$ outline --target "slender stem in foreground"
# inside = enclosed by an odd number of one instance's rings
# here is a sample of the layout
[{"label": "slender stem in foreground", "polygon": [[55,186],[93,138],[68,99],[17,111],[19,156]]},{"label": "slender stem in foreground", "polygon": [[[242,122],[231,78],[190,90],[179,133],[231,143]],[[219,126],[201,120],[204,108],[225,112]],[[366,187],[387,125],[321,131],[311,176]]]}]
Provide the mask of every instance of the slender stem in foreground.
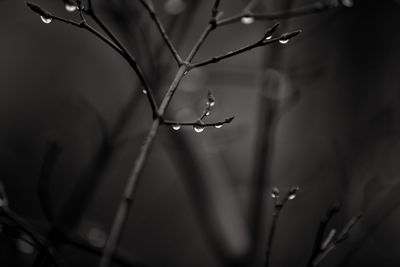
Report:
[{"label": "slender stem in foreground", "polygon": [[331,242],[328,246],[324,249],[312,260],[311,265],[313,267],[319,266],[322,261],[336,248],[338,244],[346,240],[348,237],[352,229],[362,216],[362,212],[358,212],[357,214],[352,217],[344,227],[342,231],[339,234],[336,240]]},{"label": "slender stem in foreground", "polygon": [[318,228],[313,247],[312,252],[312,254],[309,260],[308,265],[310,267],[312,266],[312,262],[321,250],[321,245],[323,241],[323,238],[327,225],[334,215],[338,212],[340,207],[339,203],[333,203],[329,208],[325,216],[322,217]]}]

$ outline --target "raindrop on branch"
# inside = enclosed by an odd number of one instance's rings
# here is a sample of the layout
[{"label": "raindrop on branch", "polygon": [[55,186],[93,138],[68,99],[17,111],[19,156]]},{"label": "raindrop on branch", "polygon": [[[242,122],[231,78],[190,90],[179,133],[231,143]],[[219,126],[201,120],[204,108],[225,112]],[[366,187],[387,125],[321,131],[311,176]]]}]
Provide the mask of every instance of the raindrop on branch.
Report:
[{"label": "raindrop on branch", "polygon": [[279,189],[276,187],[275,186],[272,190],[271,195],[271,197],[275,199],[275,198],[279,197]]},{"label": "raindrop on branch", "polygon": [[142,93],[146,95],[147,93],[148,92],[144,89],[143,88]]},{"label": "raindrop on branch", "polygon": [[287,44],[289,41],[289,39],[281,39],[278,41],[282,44]]},{"label": "raindrop on branch", "polygon": [[172,129],[176,131],[180,130],[181,129],[181,125],[177,124],[173,124],[175,125],[172,125]]},{"label": "raindrop on branch", "polygon": [[194,125],[193,127],[195,132],[198,133],[200,133],[204,131],[204,126],[198,125]]},{"label": "raindrop on branch", "polygon": [[40,17],[43,23],[48,24],[52,22],[53,20],[53,18],[41,16]]},{"label": "raindrop on branch", "polygon": [[249,16],[243,16],[241,19],[241,23],[246,24],[244,25],[248,25],[254,23],[255,19],[253,17]]},{"label": "raindrop on branch", "polygon": [[299,189],[299,187],[293,187],[288,193],[288,200],[293,200],[296,196],[296,194]]},{"label": "raindrop on branch", "polygon": [[218,129],[220,129],[222,126],[222,124],[216,124],[214,127]]},{"label": "raindrop on branch", "polygon": [[65,6],[66,11],[71,12],[73,12],[77,10],[78,8],[77,6],[69,3],[66,3]]}]

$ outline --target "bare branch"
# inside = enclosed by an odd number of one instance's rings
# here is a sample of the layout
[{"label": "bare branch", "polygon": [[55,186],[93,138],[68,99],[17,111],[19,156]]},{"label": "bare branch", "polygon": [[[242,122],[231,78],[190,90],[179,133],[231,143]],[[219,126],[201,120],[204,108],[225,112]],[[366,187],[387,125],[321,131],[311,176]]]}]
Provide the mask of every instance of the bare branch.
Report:
[{"label": "bare branch", "polygon": [[299,189],[300,188],[296,186],[291,188],[281,202],[281,199],[280,201],[279,189],[277,188],[273,188],[271,195],[272,197],[275,201],[274,206],[274,210],[271,224],[268,237],[267,244],[266,254],[266,258],[264,266],[267,267],[269,266],[270,258],[272,247],[272,245],[274,238],[276,230],[277,224],[278,219],[281,211],[284,207],[288,200],[293,200],[296,196],[296,194]]},{"label": "bare branch", "polygon": [[257,20],[273,20],[284,19],[302,16],[307,15],[314,14],[332,9],[338,6],[328,4],[320,1],[319,1],[312,4],[301,7],[295,8],[288,10],[270,13],[252,13],[250,9],[245,9],[241,12],[235,15],[217,21],[217,27],[230,24],[240,21],[243,17],[251,17]]},{"label": "bare branch", "polygon": [[333,241],[314,258],[311,263],[311,266],[314,267],[318,266],[331,252],[335,249],[337,245],[347,239],[352,229],[359,220],[363,214],[359,211],[356,215],[351,218],[337,237],[335,241]]},{"label": "bare branch", "polygon": [[264,37],[258,41],[250,45],[229,52],[223,55],[218,56],[190,65],[191,69],[200,67],[219,62],[220,61],[237,55],[248,51],[257,47],[259,47],[264,46],[268,44],[277,42],[279,41],[284,43],[286,42],[291,38],[301,33],[301,30],[297,30],[292,32],[283,34],[281,36],[271,39],[268,38],[270,37]]},{"label": "bare branch", "polygon": [[181,58],[166,32],[161,22],[156,14],[154,10],[146,1],[147,0],[139,0],[148,12],[151,18],[155,23],[161,35],[169,49],[175,60],[178,65],[179,66],[183,64],[183,62]]}]

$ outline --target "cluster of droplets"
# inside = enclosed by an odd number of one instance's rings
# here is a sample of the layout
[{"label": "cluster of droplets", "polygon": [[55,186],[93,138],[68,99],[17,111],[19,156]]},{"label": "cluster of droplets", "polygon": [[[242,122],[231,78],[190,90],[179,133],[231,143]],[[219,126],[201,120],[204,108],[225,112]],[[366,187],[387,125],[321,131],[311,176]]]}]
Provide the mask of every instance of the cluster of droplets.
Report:
[{"label": "cluster of droplets", "polygon": [[[297,187],[292,187],[289,191],[287,195],[287,199],[289,200],[293,200],[296,196],[297,193],[299,189],[299,187],[295,186]],[[271,192],[271,196],[272,198],[277,200],[280,196],[280,192],[278,188],[276,187],[274,187]]]}]

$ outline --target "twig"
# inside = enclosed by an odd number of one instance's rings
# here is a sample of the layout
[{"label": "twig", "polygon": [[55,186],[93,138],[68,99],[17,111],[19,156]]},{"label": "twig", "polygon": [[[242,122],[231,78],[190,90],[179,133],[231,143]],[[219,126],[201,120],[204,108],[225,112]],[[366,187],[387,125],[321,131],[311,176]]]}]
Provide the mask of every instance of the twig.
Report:
[{"label": "twig", "polygon": [[264,266],[267,267],[269,266],[273,240],[275,235],[277,224],[281,210],[283,209],[288,200],[293,200],[296,196],[296,194],[299,189],[299,187],[294,187],[289,190],[287,194],[283,199],[281,202],[279,195],[279,190],[276,188],[273,189],[272,196],[275,200],[274,209],[271,225],[267,241],[266,258]]},{"label": "twig", "polygon": [[312,266],[312,263],[314,259],[318,254],[321,250],[321,246],[323,242],[323,237],[328,223],[332,218],[339,210],[340,209],[340,205],[338,202],[334,202],[328,209],[325,216],[323,216],[320,222],[315,239],[312,251],[312,254],[309,260],[308,265],[310,267]]},{"label": "twig", "polygon": [[151,18],[155,23],[164,41],[168,47],[175,60],[178,65],[178,67],[182,65],[183,63],[182,59],[181,58],[176,49],[172,43],[163,26],[159,19],[154,10],[146,1],[147,0],[139,0],[148,12]]},{"label": "twig", "polygon": [[172,125],[173,130],[178,130],[183,126],[193,126],[197,132],[202,132],[205,127],[212,127],[221,128],[223,124],[226,124],[231,122],[234,118],[233,116],[225,119],[225,120],[212,123],[206,123],[202,120],[206,117],[210,115],[212,107],[215,105],[215,98],[212,93],[210,89],[207,94],[207,100],[206,105],[202,113],[198,119],[192,122],[181,122],[163,119],[162,123],[166,125]]},{"label": "twig", "polygon": [[331,252],[335,249],[337,245],[347,239],[351,231],[354,226],[358,221],[361,217],[363,213],[359,212],[356,215],[351,218],[337,237],[335,241],[333,241],[314,258],[311,263],[311,266],[314,267],[318,266]]},{"label": "twig", "polygon": [[312,4],[301,7],[288,10],[270,13],[254,13],[249,10],[244,10],[238,14],[217,21],[217,27],[222,26],[238,22],[244,17],[251,17],[258,20],[273,20],[284,19],[302,16],[306,15],[313,14],[336,8],[337,7],[323,2],[319,1]]},{"label": "twig", "polygon": [[280,41],[285,41],[301,33],[301,30],[297,30],[289,33],[285,33],[280,36],[276,38],[270,39],[266,39],[266,37],[264,37],[258,41],[252,44],[238,49],[227,53],[223,55],[217,56],[207,60],[205,60],[201,62],[190,65],[190,68],[196,68],[200,67],[214,63],[216,63],[224,59],[229,58],[234,56],[248,51],[254,48],[264,46],[268,44],[273,43]]}]

